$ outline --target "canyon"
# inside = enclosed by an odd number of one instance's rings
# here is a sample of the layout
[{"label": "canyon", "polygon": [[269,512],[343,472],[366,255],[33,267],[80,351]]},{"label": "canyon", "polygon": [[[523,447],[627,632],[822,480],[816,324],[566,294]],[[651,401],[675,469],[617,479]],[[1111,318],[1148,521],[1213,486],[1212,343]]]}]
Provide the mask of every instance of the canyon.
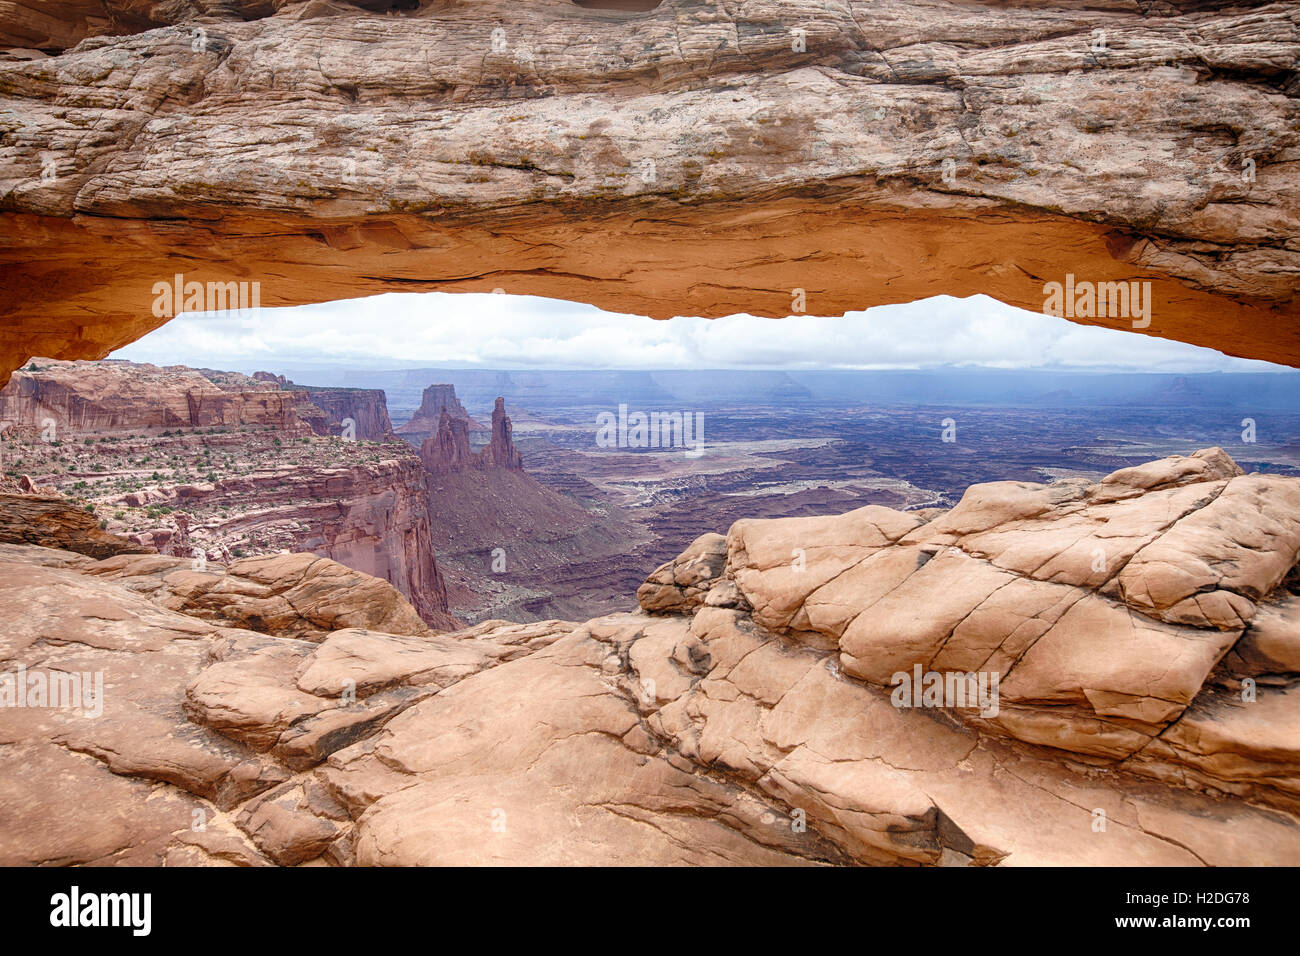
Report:
[{"label": "canyon", "polygon": [[226,561],[287,550],[318,554],[394,584],[430,626],[448,628],[460,622],[448,612],[446,588],[436,561],[424,471],[418,458],[393,438],[382,391],[301,388],[276,377],[117,362],[44,362],[16,373],[0,394],[0,420],[10,423],[0,440],[10,481],[36,474],[36,483],[75,496],[106,530],[166,554],[203,561]]},{"label": "canyon", "polygon": [[[387,372],[322,370],[327,385],[297,385],[286,376],[106,363],[37,363],[0,391],[0,409],[14,425],[0,440],[10,491],[27,485],[62,492],[92,510],[108,531],[169,554],[223,561],[284,550],[312,552],[389,581],[437,628],[488,620],[582,619],[628,609],[646,572],[678,553],[707,528],[745,518],[830,515],[871,503],[906,510],[953,506],[970,484],[999,479],[1038,481],[1070,476],[1097,479],[1116,469],[1199,445],[1222,443],[1247,467],[1276,474],[1300,475],[1300,386],[1287,373],[1190,376],[1014,373],[520,372],[444,369]],[[629,402],[634,409],[680,408],[707,422],[706,453],[694,459],[683,450],[601,447],[599,417]],[[252,426],[181,427],[176,409],[207,408],[214,414],[186,421],[237,421],[215,413],[233,401]],[[376,428],[384,440],[370,440],[368,422],[388,423],[387,393],[392,392],[399,426]],[[338,416],[355,416],[357,441],[343,437]],[[941,423],[952,415],[959,441],[943,442]],[[1242,441],[1245,418],[1259,425],[1258,441]],[[328,415],[314,401],[339,396]],[[440,422],[423,441],[433,410]],[[215,397],[193,398],[198,387]]]},{"label": "canyon", "polygon": [[[470,448],[473,424],[450,385],[430,385],[411,423],[393,430],[382,389],[297,385],[283,375],[150,366],[120,361],[66,363],[43,360],[17,372],[0,394],[0,455],[11,490],[36,489],[67,494],[113,534],[167,555],[217,563],[285,551],[310,552],[387,581],[399,589],[427,624],[443,630],[489,618],[542,619],[563,614],[577,616],[627,606],[648,558],[631,544],[654,536],[603,500],[585,503],[544,485],[525,472],[503,401],[494,403],[482,448]],[[416,447],[395,437],[419,437],[424,412],[435,407],[441,415],[437,431]]]},{"label": "canyon", "polygon": [[[0,710],[0,863],[297,866],[302,865],[1282,865],[1300,859],[1300,769],[1294,687],[1300,664],[1300,409],[1292,375],[1062,375],[1058,373],[505,373],[428,370],[409,414],[438,402],[438,429],[420,442],[346,440],[307,395],[342,386],[298,386],[282,375],[39,360],[0,392],[12,420],[0,435],[7,486],[0,495],[0,692],[39,702]],[[621,395],[638,408],[685,408],[708,417],[706,452],[600,447],[599,410]],[[32,681],[70,673],[102,680],[99,717],[32,699]],[[1226,432],[1251,470],[1217,446],[1149,461],[1152,448]],[[198,409],[229,425],[177,426],[178,409]],[[490,427],[472,430],[455,378]],[[960,440],[947,446],[940,431],[956,415]],[[184,400],[194,389],[215,389],[224,399]],[[943,403],[912,404],[941,383]],[[1260,430],[1238,433],[1247,411]]]},{"label": "canyon", "polygon": [[[1035,371],[920,367],[904,371],[730,369],[596,371],[477,367],[457,350],[397,341],[402,369],[365,368],[325,326],[310,344],[339,365],[302,372],[280,364],[257,335],[286,306],[400,292],[516,292],[653,318],[834,316],[882,303],[981,293],[1038,314],[1300,367],[1300,5],[1266,0],[735,0],[10,0],[0,18],[0,866],[1295,866],[1300,856],[1300,372],[1128,373],[1073,369],[1087,341]],[[201,319],[231,305],[231,288],[255,307],[232,319],[259,366],[237,371],[103,359],[184,311],[195,341],[217,342]],[[601,423],[628,410],[704,424],[702,452],[602,438]],[[516,341],[484,343],[506,365],[548,360],[546,333],[524,329]],[[473,322],[481,296],[462,315],[430,307],[427,322]]]},{"label": "canyon", "polygon": [[624,569],[639,556],[634,544],[652,537],[617,508],[580,500],[543,484],[524,470],[524,461],[514,442],[512,423],[501,397],[494,400],[488,442],[478,451],[471,449],[471,420],[461,407],[452,386],[437,383],[427,389],[412,424],[419,425],[423,411],[442,400],[437,431],[421,442],[419,456],[426,472],[432,513],[431,532],[447,584],[451,612],[470,622],[494,618],[528,621],[566,615],[577,616],[630,603]]},{"label": "canyon", "polygon": [[[648,570],[678,553],[703,532],[743,518],[833,515],[872,503],[906,511],[955,505],[969,485],[994,480],[1048,481],[1065,477],[1099,478],[1117,469],[1208,444],[1223,444],[1245,468],[1300,476],[1300,378],[1295,373],[1178,375],[938,370],[926,372],[592,371],[444,370],[320,370],[327,379],[383,388],[403,416],[421,404],[418,381],[451,382],[473,412],[487,411],[502,394],[528,477],[596,516],[603,535],[581,533],[582,554],[562,548],[492,573],[490,552],[512,540],[505,526],[481,535],[474,529],[492,521],[492,504],[480,497],[475,521],[457,519],[455,534],[437,546],[445,574],[467,581],[480,596],[498,588],[522,588],[519,602],[498,605],[487,614],[517,620],[553,617],[583,618],[625,609]],[[691,459],[680,449],[602,448],[598,420],[622,403],[639,410],[684,409],[706,420],[706,453]],[[531,522],[511,491],[500,496],[496,507],[511,509],[527,543],[563,518]],[[467,621],[481,614],[469,596],[452,601]],[[1259,426],[1255,442],[1244,441],[1242,423],[1247,417]],[[526,498],[537,513],[554,513],[535,493]],[[955,421],[956,442],[944,442],[942,421]]]}]

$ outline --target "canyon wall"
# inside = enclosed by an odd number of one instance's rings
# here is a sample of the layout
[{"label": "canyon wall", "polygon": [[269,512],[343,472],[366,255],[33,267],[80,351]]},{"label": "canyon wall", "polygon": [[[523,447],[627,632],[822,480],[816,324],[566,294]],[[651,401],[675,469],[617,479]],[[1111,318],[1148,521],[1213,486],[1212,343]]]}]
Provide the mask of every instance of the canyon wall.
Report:
[{"label": "canyon wall", "polygon": [[354,424],[354,438],[358,440],[383,441],[392,436],[393,430],[388,411],[385,393],[377,389],[342,388],[293,385],[289,387],[305,392],[311,403],[323,410],[328,418],[331,433],[339,433],[345,420],[351,419]]},{"label": "canyon wall", "polygon": [[[311,552],[390,583],[408,599],[425,622],[444,630],[458,625],[448,613],[448,599],[433,548],[429,497],[421,461],[413,455],[402,455],[394,459],[336,468],[262,469],[210,483],[179,485],[157,494],[123,496],[123,505],[164,505],[189,512],[202,511],[203,517],[188,524],[186,547],[177,552],[187,556],[191,547],[218,547],[223,552],[281,550]],[[146,534],[135,537],[143,544],[167,548],[171,535]],[[219,516],[228,509],[230,517]]]},{"label": "canyon wall", "polygon": [[272,428],[290,435],[311,433],[313,420],[323,422],[322,411],[310,407],[303,393],[288,392],[226,372],[235,382],[224,387],[199,371],[181,366],[161,367],[122,362],[40,362],[16,373],[0,392],[0,419],[41,428],[53,420],[56,432],[109,432],[175,428],[250,427]]},{"label": "canyon wall", "polygon": [[99,362],[54,362],[42,360],[16,372],[0,393],[0,420],[40,427],[53,420],[57,431],[108,433],[143,429],[269,427],[291,436],[341,434],[344,420],[352,418],[356,440],[383,441],[393,434],[383,390],[300,386],[264,372],[252,377],[233,372],[177,366],[162,367],[121,361]]},{"label": "canyon wall", "polygon": [[[217,560],[286,549],[314,553],[391,583],[429,624],[442,630],[456,626],[434,552],[426,475],[419,456],[405,443],[371,444],[370,435],[392,439],[383,391],[371,389],[318,389],[296,386],[266,372],[254,378],[233,372],[119,362],[42,362],[16,373],[0,393],[0,423],[9,422],[3,457],[67,493],[82,496],[107,527],[143,547],[186,558],[197,551]],[[356,423],[355,440],[339,439],[340,421],[351,416]]]},{"label": "canyon wall", "polygon": [[[1074,320],[1191,342],[1234,354],[1300,365],[1296,307],[1300,222],[1299,14],[1294,3],[1006,4],[968,0],[763,0],[727,5],[668,0],[644,12],[588,8],[563,0],[420,3],[389,17],[337,2],[286,4],[277,12],[209,4],[201,26],[175,4],[175,23],[131,35],[94,37],[51,58],[0,62],[0,378],[31,356],[99,357],[167,321],[152,290],[179,275],[208,289],[258,281],[264,307],[398,291],[508,291],[583,301],[648,316],[832,314],[931,295],[984,293],[1039,313],[1048,307],[1049,283],[1150,283],[1140,314],[1115,302],[1063,310]],[[31,18],[30,3],[0,8],[0,34]],[[77,3],[59,3],[50,16],[84,34]]]}]

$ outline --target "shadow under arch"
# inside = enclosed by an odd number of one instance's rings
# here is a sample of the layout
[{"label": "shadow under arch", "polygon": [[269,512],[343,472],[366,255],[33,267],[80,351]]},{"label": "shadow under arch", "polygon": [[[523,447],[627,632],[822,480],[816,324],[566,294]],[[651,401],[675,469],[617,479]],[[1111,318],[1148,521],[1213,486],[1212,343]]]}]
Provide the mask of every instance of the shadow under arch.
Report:
[{"label": "shadow under arch", "polygon": [[649,11],[658,8],[664,0],[571,0],[575,5],[583,8],[638,12]]}]

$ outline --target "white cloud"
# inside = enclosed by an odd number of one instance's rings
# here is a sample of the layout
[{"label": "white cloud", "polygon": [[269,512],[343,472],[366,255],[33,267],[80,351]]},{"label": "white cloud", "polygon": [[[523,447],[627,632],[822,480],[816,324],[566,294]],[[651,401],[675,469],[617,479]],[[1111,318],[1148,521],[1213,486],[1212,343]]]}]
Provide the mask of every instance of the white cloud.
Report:
[{"label": "white cloud", "polygon": [[340,364],[358,368],[442,366],[664,369],[683,368],[905,368],[947,365],[976,365],[1002,368],[1101,367],[1151,371],[1244,371],[1276,369],[1267,363],[1230,358],[1212,350],[1129,332],[1077,325],[1062,319],[1017,309],[980,295],[964,299],[942,296],[832,317],[799,316],[773,320],[740,314],[712,320],[686,317],[664,321],[605,312],[593,306],[537,297],[482,293],[393,294],[262,312],[257,317],[237,312],[184,315],[113,355],[118,358],[162,364],[239,368],[286,363]]}]

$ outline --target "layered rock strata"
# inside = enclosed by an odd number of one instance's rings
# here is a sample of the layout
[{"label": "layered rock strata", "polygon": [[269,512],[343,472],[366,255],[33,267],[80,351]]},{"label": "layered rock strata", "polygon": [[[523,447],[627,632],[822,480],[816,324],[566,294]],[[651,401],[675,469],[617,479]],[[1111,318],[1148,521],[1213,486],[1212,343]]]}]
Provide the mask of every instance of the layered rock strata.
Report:
[{"label": "layered rock strata", "polygon": [[396,429],[395,433],[414,444],[417,448],[439,431],[444,413],[451,419],[465,423],[470,431],[483,430],[483,426],[470,416],[457,397],[453,384],[433,384],[424,389],[419,407],[410,420]]},{"label": "layered rock strata", "polygon": [[[392,440],[383,391],[370,389],[309,389],[268,374],[250,377],[231,372],[110,362],[45,363],[18,372],[0,394],[0,419],[16,423],[5,434],[3,453],[58,481],[64,492],[91,500],[79,521],[122,533],[136,550],[222,561],[277,550],[307,551],[383,579],[398,589],[433,628],[452,629],[461,623],[448,613],[447,593],[432,544],[430,502],[422,462],[406,444],[369,445],[370,435]],[[50,530],[39,524],[25,540],[39,541]],[[315,436],[339,435],[343,440],[317,440]]]},{"label": "layered rock strata", "polygon": [[514,445],[512,424],[505,412],[504,399],[498,397],[494,405],[489,444],[477,452],[471,450],[469,434],[471,425],[467,418],[453,417],[447,406],[441,409],[437,432],[422,443],[420,453],[426,469],[431,474],[453,473],[470,469],[503,469],[523,471],[522,456]]},{"label": "layered rock strata", "polygon": [[385,392],[379,389],[338,388],[310,386],[290,386],[306,393],[312,404],[320,408],[326,414],[328,434],[344,434],[353,439],[379,442],[389,440],[393,434],[393,427],[389,416]]},{"label": "layered rock strata", "polygon": [[47,430],[51,440],[70,434],[130,432],[135,433],[178,428],[269,428],[294,436],[323,432],[326,422],[324,411],[312,405],[303,391],[290,391],[234,373],[198,370],[182,366],[161,367],[127,362],[53,362],[40,360],[15,373],[0,393],[0,419]]},{"label": "layered rock strata", "polygon": [[[230,553],[232,548],[275,549],[311,552],[391,583],[412,603],[425,621],[443,630],[458,626],[448,612],[447,591],[438,566],[431,528],[434,519],[422,462],[409,453],[381,461],[329,468],[268,468],[214,482],[182,484],[142,498],[137,492],[124,496],[121,503],[163,505],[199,514],[203,520],[190,522],[188,539],[190,546]],[[167,548],[171,532],[136,535],[142,544]]]},{"label": "layered rock strata", "polygon": [[0,496],[0,543],[15,544],[30,544],[70,551],[97,559],[103,559],[122,554],[139,554],[156,553],[151,546],[103,531],[94,515],[55,493],[43,494],[2,492]]},{"label": "layered rock strata", "polygon": [[15,373],[0,393],[0,420],[44,429],[56,437],[60,432],[106,434],[180,428],[271,428],[291,436],[345,434],[355,440],[384,441],[393,435],[383,390],[300,386],[265,372],[247,376],[234,372],[173,366],[164,367],[123,361],[91,362],[55,362],[40,359]]}]

